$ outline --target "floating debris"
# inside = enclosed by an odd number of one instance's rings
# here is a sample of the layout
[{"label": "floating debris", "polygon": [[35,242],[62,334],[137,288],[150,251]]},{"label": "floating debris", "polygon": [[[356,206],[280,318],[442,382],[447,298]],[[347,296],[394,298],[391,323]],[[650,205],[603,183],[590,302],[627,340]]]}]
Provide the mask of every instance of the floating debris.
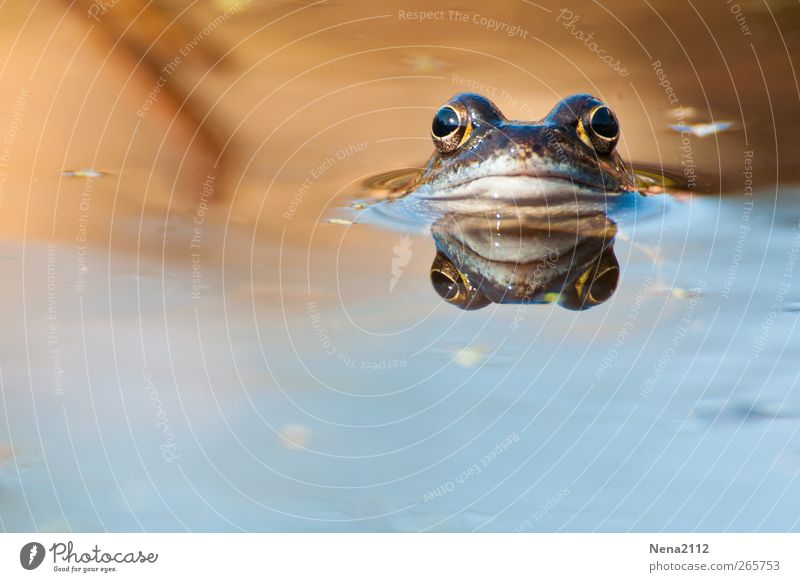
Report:
[{"label": "floating debris", "polygon": [[668,116],[674,119],[681,121],[685,119],[694,118],[697,114],[697,110],[693,107],[681,107],[683,106],[668,110]]},{"label": "floating debris", "polygon": [[350,204],[350,208],[356,210],[364,210],[370,207],[375,205],[379,201],[356,200]]},{"label": "floating debris", "polygon": [[404,64],[411,68],[414,71],[420,73],[434,73],[441,72],[449,68],[449,64],[444,61],[428,55],[420,54],[408,57],[404,60]]},{"label": "floating debris", "polygon": [[306,448],[310,441],[311,435],[311,431],[306,426],[299,424],[287,424],[280,428],[278,434],[278,438],[280,445],[287,449],[292,450]]},{"label": "floating debris", "polygon": [[355,223],[353,221],[339,218],[330,218],[325,221],[329,224],[342,225],[347,226],[352,225]]},{"label": "floating debris", "polygon": [[238,11],[246,7],[249,0],[215,0],[214,3],[218,9],[225,11],[229,10],[232,11]]},{"label": "floating debris", "polygon": [[693,299],[702,295],[703,289],[697,287],[693,288],[671,287],[673,288],[662,287],[654,290],[654,295],[668,296],[677,299]]},{"label": "floating debris", "polygon": [[686,289],[677,287],[672,289],[670,294],[672,298],[682,299],[686,299],[695,297],[699,296],[700,292],[696,290]]},{"label": "floating debris", "polygon": [[792,313],[796,313],[800,312],[800,302],[790,302],[782,304],[781,311]]},{"label": "floating debris", "polygon": [[486,348],[482,346],[466,346],[456,351],[454,355],[453,360],[455,363],[465,368],[472,368],[482,363],[486,358],[488,352]]},{"label": "floating debris", "polygon": [[631,242],[634,247],[646,255],[654,264],[659,265],[663,262],[659,253],[659,247],[651,245],[646,245],[642,243],[635,241],[628,235],[627,231],[621,230],[617,233],[617,238],[622,241]]},{"label": "floating debris", "polygon": [[734,128],[734,122],[723,121],[719,122],[690,124],[682,123],[668,126],[673,130],[680,133],[687,132],[698,137],[705,137],[727,131]]},{"label": "floating debris", "polygon": [[91,178],[104,177],[110,174],[107,172],[101,171],[89,168],[82,168],[77,170],[65,170],[61,172],[61,175],[65,177]]}]

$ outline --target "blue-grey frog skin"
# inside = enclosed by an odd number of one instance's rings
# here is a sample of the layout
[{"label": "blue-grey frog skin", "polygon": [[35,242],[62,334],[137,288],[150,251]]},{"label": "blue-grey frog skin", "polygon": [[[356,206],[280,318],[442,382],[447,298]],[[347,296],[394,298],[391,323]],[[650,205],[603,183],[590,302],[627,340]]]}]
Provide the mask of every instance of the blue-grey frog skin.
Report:
[{"label": "blue-grey frog skin", "polygon": [[469,208],[457,201],[496,200],[517,201],[555,190],[573,192],[578,195],[613,196],[636,190],[632,169],[623,162],[616,150],[620,135],[619,123],[610,108],[597,98],[587,94],[573,95],[562,100],[540,121],[519,121],[507,119],[495,104],[484,96],[464,92],[453,97],[436,112],[430,132],[436,150],[423,169],[408,186],[404,194],[434,200],[448,200],[456,203],[452,209]]}]

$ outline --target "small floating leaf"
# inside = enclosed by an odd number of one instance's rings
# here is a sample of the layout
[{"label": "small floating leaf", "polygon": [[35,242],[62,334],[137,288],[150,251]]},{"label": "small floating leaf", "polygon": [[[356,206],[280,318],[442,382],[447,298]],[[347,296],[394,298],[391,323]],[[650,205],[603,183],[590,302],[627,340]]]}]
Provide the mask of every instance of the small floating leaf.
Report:
[{"label": "small floating leaf", "polygon": [[483,346],[466,346],[455,352],[453,359],[454,362],[459,365],[466,368],[472,368],[482,363],[486,359],[487,351]]},{"label": "small floating leaf", "polygon": [[677,287],[672,289],[671,294],[672,297],[680,299],[684,299],[692,297],[692,291]]},{"label": "small floating leaf", "polygon": [[357,210],[363,210],[377,203],[375,202],[361,200],[357,200],[350,204],[350,208]]},{"label": "small floating leaf", "polygon": [[109,174],[106,172],[97,170],[89,168],[82,168],[75,170],[66,170],[62,171],[61,175],[65,177],[92,178],[107,176]]},{"label": "small floating leaf", "polygon": [[718,122],[690,124],[682,123],[669,126],[673,130],[680,133],[687,132],[698,137],[705,137],[730,130],[734,127],[734,123],[726,121],[722,121]]},{"label": "small floating leaf", "polygon": [[354,224],[354,222],[350,220],[343,219],[337,218],[330,218],[325,221],[329,224],[342,225],[348,226]]}]

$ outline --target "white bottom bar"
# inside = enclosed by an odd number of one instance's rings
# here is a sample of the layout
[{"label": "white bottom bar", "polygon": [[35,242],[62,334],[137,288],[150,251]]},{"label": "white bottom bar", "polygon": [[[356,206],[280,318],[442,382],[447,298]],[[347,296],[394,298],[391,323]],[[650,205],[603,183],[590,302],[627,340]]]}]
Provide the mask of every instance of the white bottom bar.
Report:
[{"label": "white bottom bar", "polygon": [[185,580],[195,576],[205,580],[222,579],[390,581],[431,580],[485,581],[491,580],[613,580],[617,581],[720,580],[783,581],[800,579],[798,551],[800,534],[4,534],[0,536],[0,580],[98,579],[109,580]]}]

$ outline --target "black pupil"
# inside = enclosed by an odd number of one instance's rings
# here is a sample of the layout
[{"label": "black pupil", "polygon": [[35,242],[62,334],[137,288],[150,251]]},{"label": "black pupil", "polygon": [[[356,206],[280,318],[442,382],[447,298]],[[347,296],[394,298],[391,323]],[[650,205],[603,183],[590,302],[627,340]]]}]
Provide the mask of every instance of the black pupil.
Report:
[{"label": "black pupil", "polygon": [[599,135],[606,138],[611,139],[615,138],[618,134],[619,130],[618,123],[608,107],[601,107],[595,111],[591,119],[591,126],[594,132]]},{"label": "black pupil", "polygon": [[459,127],[460,123],[457,113],[452,107],[443,107],[438,110],[433,120],[432,127],[433,135],[440,138],[446,137],[454,132]]}]

